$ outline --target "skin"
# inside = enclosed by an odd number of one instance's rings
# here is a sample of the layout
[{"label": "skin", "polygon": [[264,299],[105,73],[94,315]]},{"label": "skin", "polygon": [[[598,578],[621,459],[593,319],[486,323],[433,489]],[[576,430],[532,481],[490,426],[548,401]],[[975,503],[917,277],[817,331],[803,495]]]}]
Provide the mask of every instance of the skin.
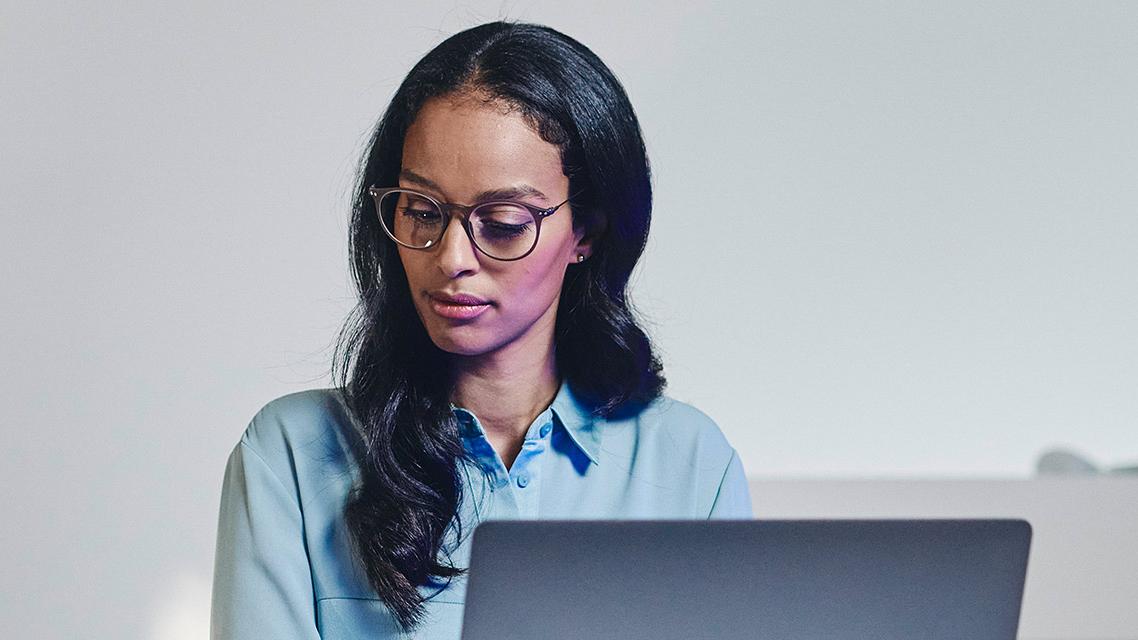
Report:
[{"label": "skin", "polygon": [[[554,332],[559,297],[567,267],[590,255],[591,245],[580,230],[574,230],[570,204],[565,204],[541,223],[539,242],[531,254],[511,263],[495,260],[476,250],[454,213],[440,244],[424,251],[398,247],[416,310],[434,344],[450,354],[456,382],[452,402],[473,412],[480,420],[492,445],[508,468],[519,453],[529,424],[552,403],[561,382],[556,368]],[[511,198],[544,208],[556,205],[569,198],[569,180],[562,172],[559,148],[543,140],[517,111],[477,95],[463,94],[432,99],[423,106],[405,137],[399,186],[417,190],[444,202],[473,205],[486,191],[530,187],[542,193]],[[490,307],[476,318],[459,320],[442,317],[431,307],[430,291],[471,294],[490,302]]]}]

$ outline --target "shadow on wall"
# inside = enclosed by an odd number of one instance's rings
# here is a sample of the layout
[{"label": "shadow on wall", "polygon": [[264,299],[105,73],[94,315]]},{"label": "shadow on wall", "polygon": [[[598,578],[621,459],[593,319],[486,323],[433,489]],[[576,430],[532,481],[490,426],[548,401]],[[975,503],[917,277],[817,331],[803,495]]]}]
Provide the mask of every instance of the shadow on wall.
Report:
[{"label": "shadow on wall", "polygon": [[159,597],[150,610],[155,613],[151,623],[151,632],[148,637],[158,640],[199,640],[209,637],[209,627],[211,583],[210,579],[186,570],[172,580],[165,591],[160,592]]},{"label": "shadow on wall", "polygon": [[1132,462],[1127,464],[1105,467],[1092,461],[1086,456],[1070,449],[1062,448],[1054,448],[1043,453],[1039,458],[1036,465],[1036,474],[1042,476],[1074,476],[1097,475],[1129,475],[1138,476],[1138,462]]}]

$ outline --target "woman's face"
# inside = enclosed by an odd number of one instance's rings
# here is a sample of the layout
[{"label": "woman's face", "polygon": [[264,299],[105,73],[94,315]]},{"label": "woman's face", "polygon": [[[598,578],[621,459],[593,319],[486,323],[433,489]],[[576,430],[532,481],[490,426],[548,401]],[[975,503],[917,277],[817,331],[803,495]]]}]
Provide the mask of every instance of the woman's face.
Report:
[{"label": "woman's face", "polygon": [[[582,254],[589,256],[589,247],[573,229],[570,205],[566,204],[541,222],[539,242],[530,254],[520,260],[504,262],[489,257],[475,249],[454,211],[441,242],[427,251],[398,247],[415,308],[433,342],[446,352],[467,356],[482,356],[516,349],[541,354],[552,342],[559,296],[566,270]],[[543,140],[518,113],[499,102],[485,103],[480,97],[446,96],[427,101],[409,128],[404,143],[399,186],[419,191],[441,202],[470,205],[512,193],[508,198],[543,208],[555,206],[568,198],[569,180],[562,172],[559,148]],[[462,304],[455,304],[454,297],[470,297]]]}]

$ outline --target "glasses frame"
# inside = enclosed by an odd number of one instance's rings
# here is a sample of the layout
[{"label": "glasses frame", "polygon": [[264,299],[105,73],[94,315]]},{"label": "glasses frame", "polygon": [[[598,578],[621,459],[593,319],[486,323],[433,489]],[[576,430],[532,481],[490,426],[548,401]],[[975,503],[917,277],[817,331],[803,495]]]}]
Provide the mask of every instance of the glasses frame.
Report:
[{"label": "glasses frame", "polygon": [[[573,195],[555,206],[546,208],[538,207],[524,202],[512,200],[491,200],[470,205],[442,202],[417,190],[400,187],[382,187],[372,186],[367,189],[375,202],[376,214],[386,235],[400,246],[415,250],[431,250],[440,244],[453,217],[452,211],[461,211],[461,224],[475,250],[492,259],[505,262],[520,260],[531,254],[536,247],[540,237],[541,222],[571,200]],[[501,258],[491,254],[481,247],[475,239],[470,220],[471,215],[481,207],[502,204],[520,206],[530,211],[534,218],[535,224],[534,241],[527,251],[515,258]],[[386,224],[380,212],[382,198],[393,192],[407,192],[431,202],[443,212],[445,218],[438,236],[432,243],[424,247],[413,246],[400,241]]]}]

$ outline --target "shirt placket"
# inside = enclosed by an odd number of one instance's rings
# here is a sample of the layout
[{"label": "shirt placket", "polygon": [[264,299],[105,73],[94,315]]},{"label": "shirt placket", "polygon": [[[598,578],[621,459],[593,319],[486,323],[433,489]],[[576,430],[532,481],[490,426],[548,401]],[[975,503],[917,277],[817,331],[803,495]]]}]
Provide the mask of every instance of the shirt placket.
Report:
[{"label": "shirt placket", "polygon": [[535,419],[528,430],[519,453],[508,471],[505,467],[501,458],[493,448],[475,415],[466,410],[456,411],[465,447],[483,471],[494,494],[492,509],[484,516],[503,519],[537,519],[540,500],[543,453],[550,447],[552,428],[552,410],[548,409]]},{"label": "shirt placket", "polygon": [[542,463],[546,456],[541,455],[549,448],[550,437],[552,430],[552,411],[546,410],[538,418],[528,431],[519,453],[509,471],[511,490],[513,492],[518,509],[518,517],[525,519],[537,519],[539,515],[540,498],[542,483]]}]

